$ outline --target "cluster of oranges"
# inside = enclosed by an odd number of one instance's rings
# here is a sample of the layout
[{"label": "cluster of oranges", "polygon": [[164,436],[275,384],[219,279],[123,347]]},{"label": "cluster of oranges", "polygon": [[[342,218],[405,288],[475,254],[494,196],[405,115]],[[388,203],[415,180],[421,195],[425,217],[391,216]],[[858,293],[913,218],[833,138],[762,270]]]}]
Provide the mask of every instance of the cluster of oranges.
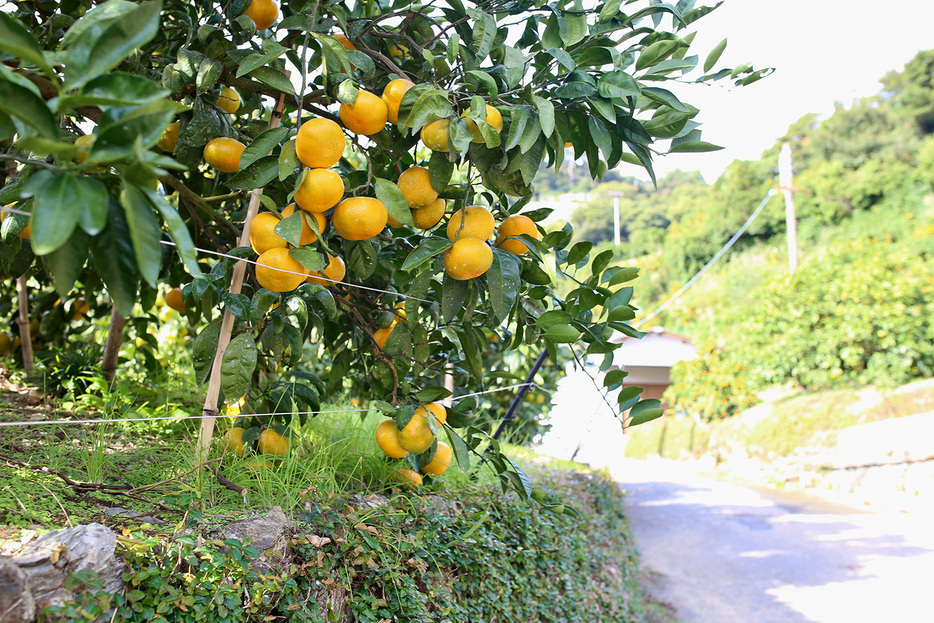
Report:
[{"label": "cluster of oranges", "polygon": [[[438,428],[447,420],[447,412],[444,406],[437,402],[419,404],[408,423],[400,430],[393,419],[388,419],[378,425],[375,435],[377,444],[386,455],[392,458],[402,458],[410,454],[421,454],[429,450],[436,440],[428,420],[433,417]],[[442,475],[450,465],[452,457],[452,449],[443,441],[437,440],[436,451],[431,461],[421,468],[422,473],[437,476]],[[412,486],[419,486],[422,481],[421,475],[411,470],[399,469],[396,473],[397,477]]]}]

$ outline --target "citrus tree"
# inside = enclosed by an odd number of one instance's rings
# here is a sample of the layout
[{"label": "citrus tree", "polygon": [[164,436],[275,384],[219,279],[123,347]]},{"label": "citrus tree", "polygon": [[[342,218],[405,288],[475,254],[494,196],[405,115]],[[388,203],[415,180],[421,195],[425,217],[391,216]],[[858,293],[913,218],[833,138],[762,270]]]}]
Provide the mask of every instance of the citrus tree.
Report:
[{"label": "citrus tree", "polygon": [[[30,271],[65,297],[76,284],[105,293],[120,316],[131,317],[139,300],[148,308],[160,288],[180,288],[172,303],[201,329],[191,348],[200,381],[208,379],[218,347],[222,399],[242,404],[243,413],[282,414],[248,419],[227,439],[232,448],[289,452],[279,436],[293,414],[317,411],[323,400],[348,394],[389,416],[377,436],[388,455],[408,460],[412,479],[456,460],[464,469],[486,436],[474,426],[476,401],[468,398],[445,410],[445,376],[457,387],[488,388],[483,356],[490,348],[488,332],[511,336],[501,351],[537,344],[558,361],[560,348],[611,363],[614,332],[633,336],[632,270],[611,265],[612,251],[591,257],[589,241],[571,245],[571,228],[545,231],[546,210],[524,211],[542,162],[556,170],[565,158],[585,159],[595,179],[617,166],[643,166],[651,175],[654,154],[717,149],[700,138],[698,110],[678,97],[667,83],[725,80],[747,85],[766,74],[749,66],[718,68],[725,41],[700,57],[691,51],[694,23],[715,7],[695,7],[694,1],[612,0],[594,8],[579,1],[369,2],[244,0],[228,1],[26,0],[0,12],[0,159],[6,179],[0,197],[12,216],[3,225],[2,271],[15,276]],[[624,390],[616,406],[634,425],[660,415],[659,403]],[[486,455],[505,483],[528,495],[529,480],[494,447]],[[575,285],[562,299],[551,288],[561,278]],[[241,259],[251,263],[241,290],[235,267]],[[619,388],[623,374],[607,374],[607,390]],[[31,240],[18,237],[31,220]]]}]

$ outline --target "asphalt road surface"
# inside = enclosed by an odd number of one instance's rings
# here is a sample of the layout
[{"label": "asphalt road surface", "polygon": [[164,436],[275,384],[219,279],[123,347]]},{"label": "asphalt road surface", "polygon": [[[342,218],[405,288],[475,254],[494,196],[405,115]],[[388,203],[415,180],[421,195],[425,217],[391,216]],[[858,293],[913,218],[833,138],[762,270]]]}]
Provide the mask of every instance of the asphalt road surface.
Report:
[{"label": "asphalt road surface", "polygon": [[665,461],[622,460],[611,469],[629,496],[630,519],[653,594],[672,605],[685,623],[934,623],[934,516],[871,512],[835,505],[809,498],[756,490],[695,476],[685,467]]}]

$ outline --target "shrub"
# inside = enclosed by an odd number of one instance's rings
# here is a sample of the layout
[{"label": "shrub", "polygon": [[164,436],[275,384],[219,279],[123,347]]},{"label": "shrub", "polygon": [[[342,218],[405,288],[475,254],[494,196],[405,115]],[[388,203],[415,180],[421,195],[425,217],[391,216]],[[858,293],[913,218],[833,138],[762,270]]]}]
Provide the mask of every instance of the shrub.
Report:
[{"label": "shrub", "polygon": [[694,360],[678,362],[671,370],[672,385],[665,391],[665,399],[675,411],[684,411],[697,418],[707,421],[723,419],[755,404],[757,400],[747,383],[748,371],[742,363],[734,362],[725,357],[723,349],[710,339],[698,344],[698,357]]}]

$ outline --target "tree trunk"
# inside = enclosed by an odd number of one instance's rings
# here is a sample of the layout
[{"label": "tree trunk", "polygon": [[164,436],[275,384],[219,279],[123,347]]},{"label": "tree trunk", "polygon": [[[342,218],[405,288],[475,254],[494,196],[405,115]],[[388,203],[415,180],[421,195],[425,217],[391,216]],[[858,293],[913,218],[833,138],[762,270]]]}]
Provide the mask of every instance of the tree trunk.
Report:
[{"label": "tree trunk", "polygon": [[34,361],[29,323],[28,298],[28,293],[26,283],[26,275],[22,275],[16,279],[19,308],[19,316],[17,321],[19,328],[19,335],[20,337],[24,370],[29,377],[34,373]]},{"label": "tree trunk", "polygon": [[111,320],[102,359],[102,370],[108,383],[112,383],[116,373],[119,350],[122,343],[123,331],[125,324],[125,318],[113,307],[111,314]]}]

